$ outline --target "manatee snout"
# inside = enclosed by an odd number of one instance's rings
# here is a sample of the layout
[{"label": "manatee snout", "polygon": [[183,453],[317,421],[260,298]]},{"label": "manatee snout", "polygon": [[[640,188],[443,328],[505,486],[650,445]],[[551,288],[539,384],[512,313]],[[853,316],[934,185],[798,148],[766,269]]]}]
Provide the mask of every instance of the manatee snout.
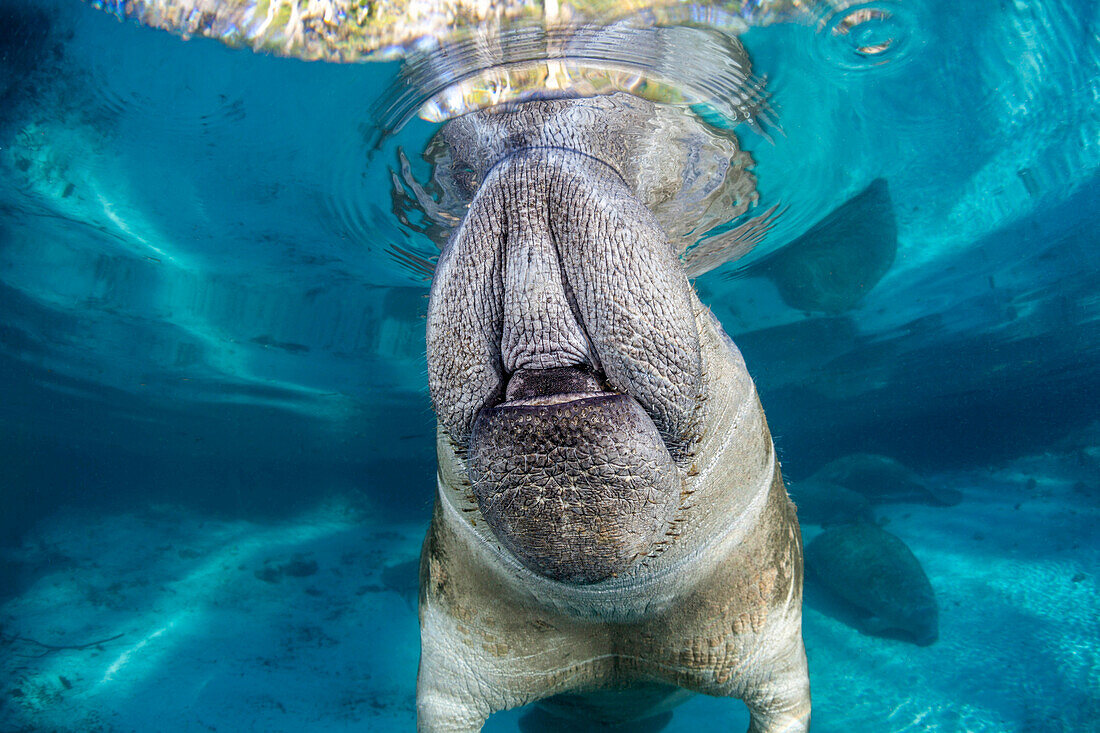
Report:
[{"label": "manatee snout", "polygon": [[582,584],[597,582],[624,572],[661,537],[678,504],[680,478],[671,456],[650,416],[632,396],[599,390],[599,378],[585,370],[568,368],[516,374],[510,381],[508,395],[512,400],[480,410],[471,433],[468,467],[479,509],[502,543],[529,569],[557,581]]},{"label": "manatee snout", "polygon": [[[615,149],[576,135],[578,118],[598,112],[580,102],[545,103],[513,111],[459,118],[445,128],[453,159],[481,161],[481,179],[464,219],[441,253],[433,279],[427,322],[427,357],[430,389],[441,432],[464,462],[480,512],[500,543],[531,571],[566,583],[594,583],[626,572],[635,562],[660,550],[680,502],[682,478],[699,435],[705,397],[700,340],[691,287],[678,257],[656,218],[629,186]],[[504,152],[490,142],[519,140]],[[608,109],[608,125],[615,120],[615,109]]]}]

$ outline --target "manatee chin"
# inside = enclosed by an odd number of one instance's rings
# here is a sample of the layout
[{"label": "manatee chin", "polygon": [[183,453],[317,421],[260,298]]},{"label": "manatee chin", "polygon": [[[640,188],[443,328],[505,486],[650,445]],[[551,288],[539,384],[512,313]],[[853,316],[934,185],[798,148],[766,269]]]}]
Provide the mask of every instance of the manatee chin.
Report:
[{"label": "manatee chin", "polygon": [[510,378],[505,402],[480,409],[471,434],[468,466],[479,508],[497,537],[529,569],[554,580],[582,584],[598,582],[627,571],[638,557],[647,553],[664,534],[680,500],[680,476],[660,434],[649,415],[632,396],[601,390],[599,376],[578,366],[543,370],[521,370]]}]

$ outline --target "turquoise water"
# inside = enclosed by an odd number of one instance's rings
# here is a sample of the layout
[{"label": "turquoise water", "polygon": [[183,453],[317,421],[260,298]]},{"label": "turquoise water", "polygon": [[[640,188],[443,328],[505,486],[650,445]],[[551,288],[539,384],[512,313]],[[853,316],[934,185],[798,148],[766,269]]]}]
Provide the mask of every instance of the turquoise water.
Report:
[{"label": "turquoise water", "polygon": [[[418,647],[415,564],[434,498],[434,420],[427,395],[423,337],[428,282],[397,253],[434,258],[435,244],[392,211],[400,149],[418,181],[430,176],[421,154],[438,125],[418,119],[378,141],[379,102],[399,80],[400,63],[322,64],[255,54],[122,22],[79,1],[0,2],[0,723],[0,731],[412,730]],[[856,453],[886,454],[905,466],[926,493],[874,498],[870,514],[909,547],[932,584],[939,610],[939,638],[929,646],[867,634],[819,581],[807,581],[804,629],[814,695],[814,731],[1085,731],[1100,728],[1100,541],[1100,362],[1100,179],[1100,5],[1082,0],[963,4],[927,1],[870,5],[892,12],[887,51],[857,53],[834,19],[753,27],[740,37],[768,91],[772,123],[734,129],[753,161],[760,199],[746,217],[778,204],[782,211],[768,237],[746,257],[699,276],[695,287],[741,349],[760,393],[808,543],[827,529],[807,516],[815,474],[837,458]],[[666,731],[742,729],[748,717],[738,701],[695,698],[676,711]],[[521,730],[524,710],[491,718],[486,731]],[[798,266],[820,255],[831,265],[809,276]],[[822,277],[828,297],[806,285]]]}]

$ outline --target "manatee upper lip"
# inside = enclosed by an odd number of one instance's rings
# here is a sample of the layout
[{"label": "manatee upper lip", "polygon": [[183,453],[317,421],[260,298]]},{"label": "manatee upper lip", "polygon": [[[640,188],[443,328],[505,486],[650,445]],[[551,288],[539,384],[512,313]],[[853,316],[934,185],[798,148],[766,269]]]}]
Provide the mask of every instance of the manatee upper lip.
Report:
[{"label": "manatee upper lip", "polygon": [[501,404],[551,404],[569,401],[561,398],[566,395],[594,395],[612,393],[607,387],[606,377],[603,372],[585,363],[571,366],[544,368],[520,368],[507,375],[502,402],[485,404],[484,408]]},{"label": "manatee upper lip", "polygon": [[520,369],[507,376],[504,401],[491,401],[483,406],[482,410],[514,409],[521,412],[526,408],[546,408],[589,400],[593,402],[622,397],[621,393],[606,388],[606,378],[602,372],[587,365],[568,366],[545,369]]}]

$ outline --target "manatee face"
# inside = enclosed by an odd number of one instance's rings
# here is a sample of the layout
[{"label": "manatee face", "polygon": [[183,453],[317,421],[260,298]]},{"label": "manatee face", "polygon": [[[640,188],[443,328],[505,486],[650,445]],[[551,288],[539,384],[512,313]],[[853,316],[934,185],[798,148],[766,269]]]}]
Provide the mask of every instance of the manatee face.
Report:
[{"label": "manatee face", "polygon": [[442,252],[433,281],[427,327],[429,384],[440,428],[465,460],[477,502],[497,537],[531,570],[561,582],[592,583],[624,572],[664,534],[680,499],[681,468],[688,460],[704,400],[700,348],[689,284],[678,259],[656,219],[625,183],[614,140],[621,140],[615,109],[604,99],[590,105],[583,100],[530,103],[511,110],[479,113],[452,122],[445,132],[460,174],[479,180],[466,217]]}]

